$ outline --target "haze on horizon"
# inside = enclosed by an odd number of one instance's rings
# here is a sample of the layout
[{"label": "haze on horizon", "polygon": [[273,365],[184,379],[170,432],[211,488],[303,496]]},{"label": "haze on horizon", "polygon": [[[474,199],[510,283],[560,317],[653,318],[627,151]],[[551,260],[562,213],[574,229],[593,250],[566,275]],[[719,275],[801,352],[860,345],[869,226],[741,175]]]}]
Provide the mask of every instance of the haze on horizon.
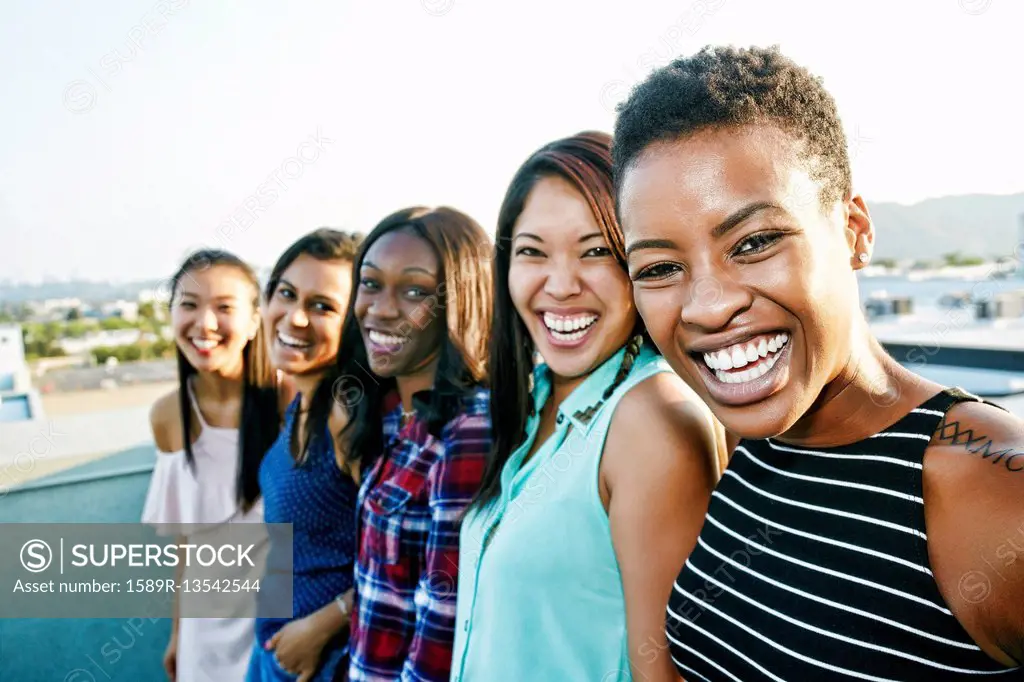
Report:
[{"label": "haze on horizon", "polygon": [[[609,2],[552,6],[540,0],[499,3],[482,0],[410,0],[282,5],[265,0],[202,3],[186,0],[99,0],[89,5],[21,0],[7,5],[0,35],[0,100],[5,103],[0,143],[0,280],[37,281],[44,279],[136,280],[166,277],[191,248],[219,245],[264,268],[297,236],[321,224],[365,232],[391,211],[411,204],[448,204],[464,210],[492,231],[500,201],[514,169],[537,145],[585,129],[612,130],[615,103],[652,68],[708,44],[775,45],[819,75],[837,99],[851,145],[855,184],[868,201],[911,202],[949,194],[1008,194],[1024,190],[1024,136],[1021,131],[1024,4],[1005,0],[917,0],[891,5],[883,0],[864,0],[856,9],[805,0],[763,3],[752,0],[638,1],[627,7]],[[240,217],[259,201],[256,219]]]}]

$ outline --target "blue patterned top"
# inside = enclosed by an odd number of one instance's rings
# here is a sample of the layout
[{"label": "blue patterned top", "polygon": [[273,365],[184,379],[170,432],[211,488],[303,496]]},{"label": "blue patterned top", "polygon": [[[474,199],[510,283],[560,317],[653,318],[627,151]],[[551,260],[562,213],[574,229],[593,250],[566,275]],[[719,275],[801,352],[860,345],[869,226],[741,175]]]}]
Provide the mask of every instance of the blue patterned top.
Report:
[{"label": "blue patterned top", "polygon": [[[292,523],[292,574],[293,619],[310,615],[353,587],[356,544],[356,501],[358,489],[352,478],[340,471],[335,460],[331,435],[328,430],[310,443],[305,461],[297,465],[290,451],[291,434],[300,395],[287,408],[284,427],[264,458],[259,473],[266,523]],[[281,618],[257,618],[256,635],[260,646],[290,620]],[[268,563],[272,566],[288,565],[287,558],[279,557],[275,561],[275,546],[272,539]]]}]

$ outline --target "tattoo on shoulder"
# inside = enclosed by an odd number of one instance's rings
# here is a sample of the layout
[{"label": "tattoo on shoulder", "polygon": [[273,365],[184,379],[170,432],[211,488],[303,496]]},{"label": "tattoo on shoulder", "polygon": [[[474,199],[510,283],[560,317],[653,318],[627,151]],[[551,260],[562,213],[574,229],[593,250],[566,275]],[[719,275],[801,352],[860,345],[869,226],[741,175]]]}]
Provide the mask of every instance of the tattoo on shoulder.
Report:
[{"label": "tattoo on shoulder", "polygon": [[1024,471],[1024,451],[1011,448],[997,449],[991,438],[974,429],[965,426],[958,420],[952,420],[945,414],[936,430],[934,436],[939,442],[963,447],[968,453],[978,455],[984,460],[991,460],[992,465],[1002,465],[1009,471],[1014,473]]}]

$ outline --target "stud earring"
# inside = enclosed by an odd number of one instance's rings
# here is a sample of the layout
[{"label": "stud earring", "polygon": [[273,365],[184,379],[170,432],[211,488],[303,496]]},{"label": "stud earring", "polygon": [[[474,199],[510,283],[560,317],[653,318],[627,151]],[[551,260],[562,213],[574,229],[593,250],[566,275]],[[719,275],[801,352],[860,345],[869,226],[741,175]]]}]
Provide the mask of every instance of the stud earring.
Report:
[{"label": "stud earring", "polygon": [[858,257],[859,261],[862,263],[867,263],[867,262],[869,258],[868,254],[864,253],[860,253]]}]

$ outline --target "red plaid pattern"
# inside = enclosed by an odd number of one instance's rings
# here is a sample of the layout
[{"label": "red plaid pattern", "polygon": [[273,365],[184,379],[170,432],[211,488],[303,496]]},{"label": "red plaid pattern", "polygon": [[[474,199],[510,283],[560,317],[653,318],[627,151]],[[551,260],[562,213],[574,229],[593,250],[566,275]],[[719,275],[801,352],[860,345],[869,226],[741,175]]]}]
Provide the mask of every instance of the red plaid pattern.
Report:
[{"label": "red plaid pattern", "polygon": [[356,603],[351,626],[349,679],[353,682],[448,682],[451,667],[459,559],[459,517],[478,490],[491,444],[488,391],[480,389],[465,398],[463,410],[443,428],[440,439],[428,434],[426,421],[415,420],[400,430],[401,405],[389,412],[384,420],[385,453],[362,483],[358,503],[360,547],[356,564]]}]

